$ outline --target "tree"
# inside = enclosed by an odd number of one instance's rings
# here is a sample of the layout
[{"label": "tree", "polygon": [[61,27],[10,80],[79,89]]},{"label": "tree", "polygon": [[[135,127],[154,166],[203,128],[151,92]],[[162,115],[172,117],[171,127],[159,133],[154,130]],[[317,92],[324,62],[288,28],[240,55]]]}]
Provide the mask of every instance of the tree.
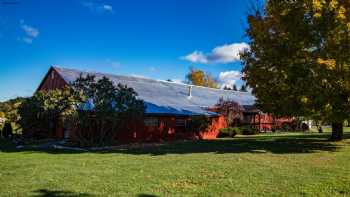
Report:
[{"label": "tree", "polygon": [[218,88],[218,85],[216,81],[212,76],[211,74],[207,73],[206,76],[206,85],[204,86],[208,87],[213,88]]},{"label": "tree", "polygon": [[16,122],[21,126],[23,135],[27,137],[41,137],[54,136],[57,125],[74,112],[76,104],[81,102],[82,98],[77,96],[71,88],[65,87],[63,90],[59,89],[47,91],[42,91],[36,92],[33,96],[26,99],[22,103],[19,107],[18,112],[21,118]]},{"label": "tree", "polygon": [[218,85],[215,79],[209,73],[205,73],[204,71],[198,69],[192,68],[190,68],[190,72],[188,73],[186,77],[189,83],[193,84],[194,85],[213,88],[218,88]]},{"label": "tree", "polygon": [[296,1],[282,0],[267,0],[264,8],[255,10],[255,12],[248,16],[248,26],[246,33],[250,39],[250,50],[244,51],[241,55],[243,66],[244,78],[258,99],[257,104],[264,110],[277,116],[302,116],[306,117],[318,114],[324,120],[332,123],[332,134],[331,139],[336,140],[342,139],[343,131],[342,125],[345,119],[349,118],[350,110],[350,20],[350,0],[300,0]]},{"label": "tree", "polygon": [[232,86],[232,87],[226,85],[224,86],[224,90],[230,90],[237,91],[237,87],[234,83]]},{"label": "tree", "polygon": [[7,139],[11,137],[13,135],[13,131],[12,126],[10,122],[6,121],[3,128],[2,132],[2,136]]},{"label": "tree", "polygon": [[247,92],[247,86],[244,84],[243,83],[240,89],[241,92]]},{"label": "tree", "polygon": [[238,90],[236,84],[233,84],[233,88],[232,89],[233,91],[237,91]]},{"label": "tree", "polygon": [[5,118],[9,121],[13,123],[17,121],[19,119],[18,108],[20,105],[25,99],[26,98],[20,97],[16,97],[18,98],[11,99],[7,101],[3,102],[0,102],[0,111],[1,111],[6,114],[5,115],[4,119]]},{"label": "tree", "polygon": [[5,113],[1,111],[0,112],[0,127],[4,124],[5,120]]},{"label": "tree", "polygon": [[215,106],[216,110],[221,114],[224,115],[226,120],[227,126],[232,126],[232,125],[236,119],[240,121],[243,116],[242,112],[244,111],[244,108],[236,102],[232,100],[225,100],[222,98],[220,98],[218,102]]},{"label": "tree", "polygon": [[231,90],[233,89],[228,86],[226,84],[223,89],[226,90]]},{"label": "tree", "polygon": [[76,136],[80,146],[103,145],[113,141],[116,136],[116,132],[126,132],[131,130],[135,131],[139,122],[142,122],[142,118],[145,110],[145,106],[142,100],[137,99],[137,94],[133,89],[121,84],[115,86],[112,81],[105,77],[96,81],[94,75],[88,75],[85,77],[81,76],[74,82],[71,85],[76,92],[82,95],[83,101],[76,107],[78,109],[72,118],[72,123],[76,129]]}]

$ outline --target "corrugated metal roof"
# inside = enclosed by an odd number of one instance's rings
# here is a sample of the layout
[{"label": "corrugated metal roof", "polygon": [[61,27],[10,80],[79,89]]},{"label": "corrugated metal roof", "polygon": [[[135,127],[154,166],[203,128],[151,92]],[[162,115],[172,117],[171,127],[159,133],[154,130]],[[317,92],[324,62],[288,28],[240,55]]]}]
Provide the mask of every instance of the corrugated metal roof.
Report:
[{"label": "corrugated metal roof", "polygon": [[247,92],[232,91],[209,88],[206,87],[192,86],[192,96],[188,97],[188,90],[190,85],[164,81],[136,77],[107,74],[91,72],[86,72],[77,70],[58,67],[53,67],[64,79],[67,83],[75,81],[81,74],[86,75],[88,74],[96,76],[96,79],[100,79],[104,76],[108,78],[116,84],[121,83],[133,88],[138,93],[138,97],[144,101],[147,107],[146,109],[146,113],[151,114],[167,114],[183,116],[182,115],[188,116],[193,115],[216,115],[216,113],[207,111],[206,108],[215,106],[220,98],[233,100],[244,106],[250,106],[255,104],[255,98],[251,93]]}]

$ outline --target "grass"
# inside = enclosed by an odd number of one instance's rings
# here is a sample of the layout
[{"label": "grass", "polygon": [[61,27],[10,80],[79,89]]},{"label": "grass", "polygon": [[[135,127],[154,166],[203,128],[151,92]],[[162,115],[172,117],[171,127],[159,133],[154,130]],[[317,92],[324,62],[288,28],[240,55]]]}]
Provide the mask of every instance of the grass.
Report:
[{"label": "grass", "polygon": [[[288,133],[280,134],[266,134],[254,136],[240,136],[230,139],[190,142],[178,142],[152,148],[101,152],[43,151],[32,149],[17,151],[7,142],[1,142],[0,149],[0,196],[107,196],[252,196],[350,196],[350,139],[335,143],[326,141],[329,133],[318,134]],[[346,133],[346,137],[350,138],[350,133]]]},{"label": "grass", "polygon": [[[331,126],[323,126],[322,128],[324,132],[331,132],[332,129]],[[350,132],[350,127],[345,127],[343,128],[344,132]],[[312,127],[311,130],[315,132],[317,132],[318,131],[316,127]]]}]

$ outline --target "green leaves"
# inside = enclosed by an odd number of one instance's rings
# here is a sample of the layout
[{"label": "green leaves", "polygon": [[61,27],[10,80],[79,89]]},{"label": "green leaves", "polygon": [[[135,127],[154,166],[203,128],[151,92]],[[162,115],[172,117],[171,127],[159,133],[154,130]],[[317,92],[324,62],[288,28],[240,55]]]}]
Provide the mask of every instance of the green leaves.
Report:
[{"label": "green leaves", "polygon": [[18,112],[20,116],[18,123],[22,128],[24,135],[31,136],[45,136],[47,137],[54,134],[56,127],[55,125],[58,124],[60,119],[63,119],[73,114],[75,109],[74,106],[81,101],[76,96],[72,89],[68,87],[64,87],[66,88],[48,91],[46,92],[42,91],[36,92],[33,96],[26,99],[23,102],[18,108]]},{"label": "green leaves", "polygon": [[[72,121],[76,128],[76,138],[80,146],[101,145],[115,140],[118,132],[127,132],[134,129],[135,125],[141,125],[143,114],[144,116],[145,106],[142,100],[137,99],[137,94],[133,89],[121,84],[115,85],[112,81],[105,77],[98,80],[95,79],[95,76],[91,76],[87,75],[86,77],[80,76],[72,85],[72,87],[76,93],[79,93],[81,99],[83,98],[80,104],[78,104],[77,109],[78,109],[73,117]],[[80,107],[85,103],[89,103],[90,108],[86,109]]]},{"label": "green leaves", "polygon": [[279,0],[271,0],[266,2],[265,10],[259,10],[248,17],[249,28],[245,31],[250,39],[250,50],[242,53],[241,57],[243,65],[244,78],[252,89],[258,100],[257,104],[267,112],[280,116],[320,116],[329,121],[342,121],[350,116],[350,103],[348,99],[350,95],[350,73],[349,69],[350,61],[350,37],[348,25],[350,21],[350,2],[339,0],[326,1],[322,0],[303,0],[299,1]]}]

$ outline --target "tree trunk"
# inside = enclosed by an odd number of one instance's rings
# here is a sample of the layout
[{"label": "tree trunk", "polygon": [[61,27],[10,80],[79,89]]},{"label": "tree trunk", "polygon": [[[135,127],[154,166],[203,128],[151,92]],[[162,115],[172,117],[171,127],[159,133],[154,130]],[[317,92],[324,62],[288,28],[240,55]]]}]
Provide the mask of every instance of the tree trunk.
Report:
[{"label": "tree trunk", "polygon": [[339,123],[332,123],[332,134],[330,138],[330,140],[337,141],[338,141],[342,140],[343,136],[343,123],[341,122],[337,122]]}]

